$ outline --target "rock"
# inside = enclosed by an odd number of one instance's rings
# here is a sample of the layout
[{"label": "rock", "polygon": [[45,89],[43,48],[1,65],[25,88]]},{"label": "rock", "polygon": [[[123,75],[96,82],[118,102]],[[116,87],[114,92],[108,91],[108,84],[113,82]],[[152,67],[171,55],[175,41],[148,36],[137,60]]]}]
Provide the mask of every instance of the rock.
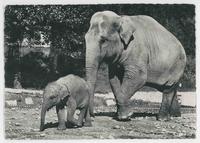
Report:
[{"label": "rock", "polygon": [[143,120],[143,117],[138,117],[135,119],[139,120]]},{"label": "rock", "polygon": [[173,129],[176,127],[173,125],[170,127]]},{"label": "rock", "polygon": [[186,134],[186,137],[194,138],[195,136],[195,134],[194,133],[190,133],[190,132]]},{"label": "rock", "polygon": [[114,129],[120,129],[120,126],[117,125],[112,128]]},{"label": "rock", "polygon": [[179,133],[178,136],[181,137],[185,135],[183,133]]},{"label": "rock", "polygon": [[94,94],[95,97],[99,97],[104,98],[105,96],[105,94],[97,93]]},{"label": "rock", "polygon": [[190,125],[186,124],[183,126],[190,128]]},{"label": "rock", "polygon": [[187,131],[186,130],[182,130],[182,133],[186,133]]},{"label": "rock", "polygon": [[33,114],[35,115],[39,115],[40,113],[36,111],[35,110]]},{"label": "rock", "polygon": [[167,130],[163,128],[161,131],[164,132],[168,131]]},{"label": "rock", "polygon": [[5,103],[6,105],[11,106],[17,106],[17,100],[7,100]]},{"label": "rock", "polygon": [[106,96],[106,98],[110,98],[114,99],[114,94],[111,92],[109,92]]},{"label": "rock", "polygon": [[195,130],[196,130],[196,127],[189,127],[190,129]]},{"label": "rock", "polygon": [[131,131],[127,134],[133,134],[134,132],[135,131]]},{"label": "rock", "polygon": [[113,120],[111,117],[107,120]]},{"label": "rock", "polygon": [[40,137],[45,137],[46,134],[42,133],[44,134],[40,134]]},{"label": "rock", "polygon": [[168,132],[169,135],[171,135],[175,136],[176,134],[176,132]]},{"label": "rock", "polygon": [[188,119],[189,118],[185,116],[181,117],[184,119]]},{"label": "rock", "polygon": [[104,139],[104,138],[101,134],[99,137],[100,139]]},{"label": "rock", "polygon": [[120,128],[123,130],[125,130],[125,127],[123,126]]},{"label": "rock", "polygon": [[127,127],[126,130],[129,131],[129,132],[133,130],[134,127],[135,129],[135,127],[131,125],[132,128]]},{"label": "rock", "polygon": [[33,102],[33,101],[31,97],[27,97],[29,98],[25,98],[25,103],[29,105],[34,103]]},{"label": "rock", "polygon": [[32,115],[36,115],[35,111],[33,114],[32,112]]},{"label": "rock", "polygon": [[39,132],[39,129],[30,129],[30,131],[37,132]]},{"label": "rock", "polygon": [[12,120],[16,120],[18,118],[14,117],[9,118]]},{"label": "rock", "polygon": [[19,123],[15,123],[15,126],[21,126],[21,124]]},{"label": "rock", "polygon": [[183,123],[180,125],[184,126],[187,124]]},{"label": "rock", "polygon": [[12,107],[11,110],[16,110],[16,108],[14,107]]},{"label": "rock", "polygon": [[106,99],[106,101],[105,101],[107,106],[109,106],[116,105],[116,101],[115,103],[114,99]]},{"label": "rock", "polygon": [[113,139],[115,138],[111,135],[109,135],[108,137],[109,139]]}]

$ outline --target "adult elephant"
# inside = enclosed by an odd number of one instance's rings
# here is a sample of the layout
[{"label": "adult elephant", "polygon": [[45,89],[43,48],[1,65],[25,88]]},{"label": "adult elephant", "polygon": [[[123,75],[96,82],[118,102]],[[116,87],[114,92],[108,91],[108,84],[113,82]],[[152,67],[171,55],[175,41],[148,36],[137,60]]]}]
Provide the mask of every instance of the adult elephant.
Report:
[{"label": "adult elephant", "polygon": [[[177,95],[176,96],[178,82],[184,71],[186,63],[186,55],[184,49],[181,44],[176,38],[176,37],[167,30],[155,20],[151,17],[142,15],[134,16],[120,16],[111,11],[105,11],[101,12],[97,12],[92,16],[89,29],[85,36],[86,44],[86,77],[91,89],[91,94],[94,95],[94,89],[99,65],[104,61],[108,64],[109,70],[109,78],[111,87],[117,102],[117,115],[119,120],[127,120],[133,113],[130,104],[130,99],[139,89],[145,85],[155,88],[163,93],[163,97],[161,107],[158,116],[158,120],[168,120],[170,116],[180,116],[180,109],[178,108]],[[90,104],[90,112],[93,113],[94,96],[91,97]]]}]

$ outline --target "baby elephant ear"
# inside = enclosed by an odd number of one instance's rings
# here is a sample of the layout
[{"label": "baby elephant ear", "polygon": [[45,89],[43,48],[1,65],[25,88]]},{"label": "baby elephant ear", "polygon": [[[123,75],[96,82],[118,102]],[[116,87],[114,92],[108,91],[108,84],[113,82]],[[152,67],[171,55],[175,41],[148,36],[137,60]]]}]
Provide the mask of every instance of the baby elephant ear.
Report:
[{"label": "baby elephant ear", "polygon": [[65,98],[70,96],[70,92],[67,86],[61,86],[60,91],[60,99],[63,100]]},{"label": "baby elephant ear", "polygon": [[125,18],[121,18],[120,22],[120,26],[119,33],[121,40],[124,45],[124,49],[126,49],[131,41],[134,39],[133,34],[133,33],[135,30],[135,28],[131,25],[130,20]]}]

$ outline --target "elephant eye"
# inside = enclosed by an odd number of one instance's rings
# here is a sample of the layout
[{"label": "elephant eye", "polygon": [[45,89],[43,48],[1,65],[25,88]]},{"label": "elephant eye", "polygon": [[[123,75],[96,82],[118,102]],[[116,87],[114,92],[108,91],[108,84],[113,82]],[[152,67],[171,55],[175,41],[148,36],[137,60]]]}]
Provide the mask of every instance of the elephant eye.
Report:
[{"label": "elephant eye", "polygon": [[104,43],[109,40],[105,37],[101,36],[100,43]]}]

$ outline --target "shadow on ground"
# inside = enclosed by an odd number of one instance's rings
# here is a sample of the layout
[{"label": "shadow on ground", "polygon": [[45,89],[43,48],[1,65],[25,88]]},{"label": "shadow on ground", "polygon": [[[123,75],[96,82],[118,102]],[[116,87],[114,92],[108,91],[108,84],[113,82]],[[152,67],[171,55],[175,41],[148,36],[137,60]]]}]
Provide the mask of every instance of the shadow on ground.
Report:
[{"label": "shadow on ground", "polygon": [[57,128],[58,126],[58,122],[54,123],[50,122],[51,123],[46,123],[44,126],[44,130],[50,128]]},{"label": "shadow on ground", "polygon": [[[44,131],[46,129],[53,128],[57,128],[58,126],[58,122],[53,123],[51,122],[47,123],[44,125]],[[81,127],[74,126],[71,124],[67,122],[64,124],[66,124],[66,128],[69,129],[79,128]]]},{"label": "shadow on ground", "polygon": [[[153,113],[145,113],[135,112],[137,113],[133,113],[133,116],[132,114],[131,118],[144,117],[157,117],[157,114]],[[116,112],[98,112],[100,113],[95,113],[95,116],[104,116],[111,117],[115,120],[120,121],[117,119],[117,115]],[[128,120],[123,120],[126,121],[130,121]]]}]

